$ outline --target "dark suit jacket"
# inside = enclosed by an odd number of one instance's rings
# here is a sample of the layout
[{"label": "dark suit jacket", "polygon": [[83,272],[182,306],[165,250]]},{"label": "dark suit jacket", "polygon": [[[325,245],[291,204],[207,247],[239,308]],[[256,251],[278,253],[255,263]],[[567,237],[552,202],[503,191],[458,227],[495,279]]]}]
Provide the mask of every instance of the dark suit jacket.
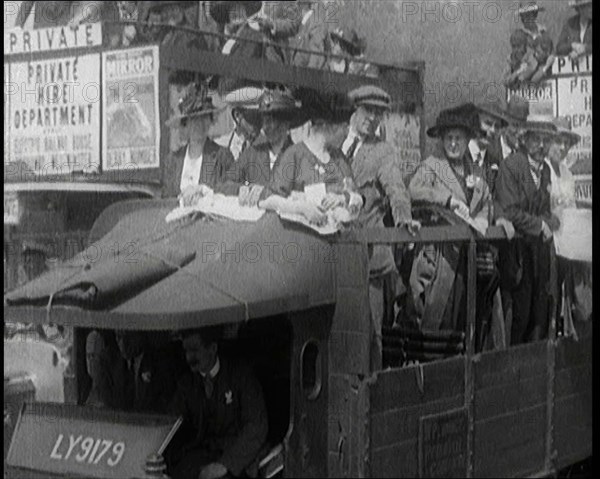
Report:
[{"label": "dark suit jacket", "polygon": [[136,387],[132,399],[132,410],[136,412],[143,412],[166,413],[175,391],[179,378],[185,373],[189,371],[183,352],[179,344],[171,344],[160,349],[148,349],[143,356],[135,380]]},{"label": "dark suit jacket", "polygon": [[[556,48],[556,54],[562,56],[568,55],[572,50],[571,44],[575,42],[577,43],[581,43],[580,35],[581,31],[580,26],[580,20],[579,15],[575,15],[566,21],[561,32]],[[592,53],[592,27],[591,23],[588,27],[584,36],[584,43],[586,46],[586,53]]]},{"label": "dark suit jacket", "polygon": [[540,238],[542,221],[546,221],[549,225],[553,223],[550,207],[550,196],[549,192],[550,180],[550,173],[548,165],[544,162],[542,169],[540,189],[536,189],[531,173],[527,156],[521,152],[514,152],[500,164],[498,176],[496,182],[496,195],[495,202],[504,214],[505,218],[512,222],[517,232],[527,237]]},{"label": "dark suit jacket", "polygon": [[207,399],[204,390],[203,379],[199,374],[188,373],[181,378],[169,409],[171,413],[182,416],[184,420],[182,431],[191,429],[195,439],[188,443],[186,449],[198,448],[206,452],[216,453],[219,462],[225,466],[236,478],[255,459],[266,439],[268,431],[268,419],[261,385],[250,367],[246,363],[230,360],[220,356],[220,371],[214,379],[214,388],[211,398]]},{"label": "dark suit jacket", "polygon": [[[225,173],[231,166],[235,162],[229,150],[218,145],[213,141],[207,138],[204,148],[199,184],[205,184],[214,189],[224,178]],[[184,161],[187,145],[174,153],[169,157],[168,162],[163,169],[163,197],[177,197],[181,191],[180,187]]]},{"label": "dark suit jacket", "polygon": [[[244,151],[230,169],[225,174],[224,181],[217,187],[215,191],[229,195],[238,195],[240,186],[245,183],[254,184],[265,186],[272,180],[272,172],[270,165],[269,144],[266,138],[262,137]],[[290,136],[288,136],[277,158],[274,168],[281,160],[281,158],[285,152],[293,143]]]},{"label": "dark suit jacket", "polygon": [[97,369],[97,375],[93,379],[92,389],[86,403],[92,405],[100,405],[112,409],[138,412],[159,413],[165,413],[172,398],[179,378],[189,370],[181,349],[178,345],[169,345],[158,349],[146,348],[137,372],[130,372],[127,361],[121,356],[116,346],[106,349],[103,355],[103,361]]}]

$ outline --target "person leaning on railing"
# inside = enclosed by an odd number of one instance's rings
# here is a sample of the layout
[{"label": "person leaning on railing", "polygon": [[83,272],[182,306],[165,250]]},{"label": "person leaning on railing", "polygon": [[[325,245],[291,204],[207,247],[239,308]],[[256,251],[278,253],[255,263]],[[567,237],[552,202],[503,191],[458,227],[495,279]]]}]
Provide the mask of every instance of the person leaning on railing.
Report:
[{"label": "person leaning on railing", "polygon": [[574,59],[580,56],[592,53],[592,0],[571,0],[568,5],[576,9],[577,15],[570,17],[564,25],[558,40],[556,48],[556,54],[562,56],[569,56]]},{"label": "person leaning on railing", "polygon": [[[431,156],[421,163],[410,182],[409,189],[412,201],[441,206],[452,210],[460,217],[482,231],[486,231],[490,217],[489,207],[492,201],[490,189],[483,175],[474,171],[474,163],[467,151],[468,141],[481,135],[478,115],[474,113],[473,105],[468,104],[440,112],[435,125],[427,130],[427,135],[440,139],[441,155]],[[421,328],[425,330],[438,330],[443,329],[464,330],[463,313],[462,276],[458,274],[463,258],[460,245],[448,244],[424,245],[417,250],[410,277],[412,306]],[[493,315],[490,326],[500,331],[495,346],[502,347],[505,343],[502,332],[503,320],[495,263],[495,256],[488,248],[480,247],[477,255],[478,279],[482,291],[486,291],[486,297],[479,295],[478,310],[483,316],[484,310]],[[508,221],[500,219],[495,222],[504,227],[508,235],[514,234]],[[477,341],[479,348],[483,347],[484,330]]]},{"label": "person leaning on railing", "polygon": [[518,344],[547,337],[548,333],[550,306],[550,291],[552,287],[549,283],[553,232],[559,228],[559,220],[551,214],[550,201],[550,185],[551,179],[549,167],[544,160],[547,156],[551,142],[557,130],[553,123],[543,118],[536,118],[530,116],[523,126],[524,130],[521,149],[514,152],[500,164],[496,187],[495,205],[502,210],[507,219],[511,221],[520,237],[509,244],[500,259],[506,272],[511,272],[512,279],[506,278],[506,293],[512,295],[513,315],[511,334],[511,344]]},{"label": "person leaning on railing", "polygon": [[297,144],[290,146],[276,163],[272,172],[272,181],[263,189],[258,206],[265,209],[285,213],[304,216],[308,221],[317,225],[326,224],[328,211],[339,207],[346,208],[355,217],[362,206],[362,199],[354,187],[352,171],[339,149],[340,131],[345,131],[348,112],[333,109],[309,107],[311,123],[307,138]]}]

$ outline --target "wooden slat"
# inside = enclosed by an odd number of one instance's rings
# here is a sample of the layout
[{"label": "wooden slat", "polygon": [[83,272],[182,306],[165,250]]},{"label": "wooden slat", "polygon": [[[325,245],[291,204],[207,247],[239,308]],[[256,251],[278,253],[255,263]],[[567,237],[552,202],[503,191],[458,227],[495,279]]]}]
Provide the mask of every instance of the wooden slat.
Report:
[{"label": "wooden slat", "polygon": [[455,409],[463,406],[465,397],[461,394],[451,398],[440,400],[400,409],[395,409],[371,415],[371,447],[376,448],[384,447],[392,444],[407,440],[418,439],[420,418],[423,416]]},{"label": "wooden slat", "polygon": [[579,341],[574,341],[570,339],[563,339],[558,342],[556,350],[556,369],[558,370],[571,367],[582,364],[592,364],[592,343],[591,338],[587,338]]},{"label": "wooden slat", "polygon": [[526,477],[544,469],[545,439],[540,439],[518,447],[495,452],[487,452],[483,458],[477,450],[477,443],[476,445],[474,471],[473,477],[481,478],[492,477]]},{"label": "wooden slat", "polygon": [[371,477],[388,478],[411,478],[418,477],[418,440],[411,440],[389,446],[384,448],[374,449],[371,456]]},{"label": "wooden slat", "polygon": [[494,352],[482,353],[475,365],[475,383],[476,391],[488,387],[494,387],[504,383],[511,383],[524,378],[530,378],[538,375],[545,374],[546,370],[547,351],[545,342],[540,342],[514,347],[507,350]]},{"label": "wooden slat", "polygon": [[547,399],[547,378],[545,374],[535,376],[531,378],[524,378],[511,383],[504,383],[477,390],[475,393],[475,420],[479,421],[545,404]]},{"label": "wooden slat", "polygon": [[546,421],[546,407],[544,405],[483,421],[475,421],[474,442],[474,477],[503,477],[515,475],[522,471],[539,470],[544,468]]},{"label": "wooden slat", "polygon": [[555,386],[555,398],[557,399],[578,393],[591,393],[592,389],[592,364],[583,364],[578,367],[563,369],[556,371]]},{"label": "wooden slat", "polygon": [[557,453],[557,462],[567,466],[570,460],[577,458],[573,462],[584,459],[591,454],[592,444],[592,394],[590,390],[589,394],[576,395],[555,401],[553,420],[554,447]]},{"label": "wooden slat", "polygon": [[405,368],[386,371],[379,374],[376,381],[371,387],[371,411],[374,413],[411,406],[448,398],[462,394],[464,390],[464,356],[422,365],[423,373],[423,393],[418,388],[419,366],[412,366]]}]

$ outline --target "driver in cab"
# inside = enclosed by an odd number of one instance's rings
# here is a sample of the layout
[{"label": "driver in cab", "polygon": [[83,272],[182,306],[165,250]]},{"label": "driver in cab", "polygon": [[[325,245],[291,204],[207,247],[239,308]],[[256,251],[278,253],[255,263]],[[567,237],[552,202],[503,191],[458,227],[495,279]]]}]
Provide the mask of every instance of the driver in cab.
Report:
[{"label": "driver in cab", "polygon": [[253,463],[266,440],[268,429],[267,413],[261,386],[250,367],[245,363],[227,358],[219,354],[218,347],[220,332],[219,328],[213,327],[187,331],[182,334],[182,343],[191,372],[181,378],[169,409],[171,413],[182,416],[184,420],[182,427],[166,454],[172,479],[210,479],[226,477],[238,477]]}]

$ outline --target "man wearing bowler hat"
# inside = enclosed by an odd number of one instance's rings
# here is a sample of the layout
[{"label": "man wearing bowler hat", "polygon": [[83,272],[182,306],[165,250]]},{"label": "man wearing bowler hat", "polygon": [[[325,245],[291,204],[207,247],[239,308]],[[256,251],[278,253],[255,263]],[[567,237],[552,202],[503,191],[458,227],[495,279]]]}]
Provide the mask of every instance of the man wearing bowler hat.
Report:
[{"label": "man wearing bowler hat", "polygon": [[218,111],[213,105],[212,100],[204,89],[192,84],[186,93],[179,101],[178,112],[167,121],[168,126],[181,128],[186,145],[173,154],[169,158],[167,166],[163,171],[163,197],[181,197],[184,204],[190,204],[195,196],[205,194],[207,187],[212,189],[223,180],[225,172],[229,169],[234,162],[232,155],[228,150],[218,145],[208,137],[209,129],[214,120],[214,114]]},{"label": "man wearing bowler hat", "polygon": [[[385,114],[391,107],[391,99],[388,93],[376,86],[366,85],[353,90],[348,94],[354,109],[350,122],[350,131],[342,145],[342,150],[353,172],[356,186],[364,198],[364,205],[357,222],[363,227],[383,227],[386,214],[391,210],[391,216],[395,227],[405,227],[413,234],[420,228],[420,224],[412,219],[411,200],[405,183],[409,172],[391,146],[377,137],[376,133]],[[393,283],[398,275],[391,246],[375,245],[370,253],[369,272],[370,277],[369,296],[374,336],[372,342],[371,367],[373,371],[382,367],[382,323],[384,316],[384,294],[386,283]]]},{"label": "man wearing bowler hat", "polygon": [[521,237],[513,241],[510,246],[501,255],[501,264],[505,272],[506,290],[512,295],[513,313],[511,333],[511,345],[545,338],[548,333],[550,306],[550,287],[549,282],[553,232],[559,228],[558,219],[551,214],[550,203],[550,189],[551,173],[545,160],[557,129],[553,123],[547,120],[530,116],[523,126],[524,131],[521,150],[514,152],[500,164],[499,172],[496,184],[496,203]]},{"label": "man wearing bowler hat", "polygon": [[240,155],[247,147],[251,145],[258,135],[261,129],[262,121],[260,114],[258,111],[260,98],[262,95],[262,90],[254,87],[246,87],[232,91],[225,96],[224,101],[231,106],[231,115],[235,125],[234,130],[215,139],[216,143],[230,151],[235,161],[239,159]]},{"label": "man wearing bowler hat", "polygon": [[580,56],[592,53],[592,0],[572,0],[568,4],[577,11],[577,15],[569,18],[563,27],[556,48],[556,54],[563,56],[568,55],[574,59]]}]

